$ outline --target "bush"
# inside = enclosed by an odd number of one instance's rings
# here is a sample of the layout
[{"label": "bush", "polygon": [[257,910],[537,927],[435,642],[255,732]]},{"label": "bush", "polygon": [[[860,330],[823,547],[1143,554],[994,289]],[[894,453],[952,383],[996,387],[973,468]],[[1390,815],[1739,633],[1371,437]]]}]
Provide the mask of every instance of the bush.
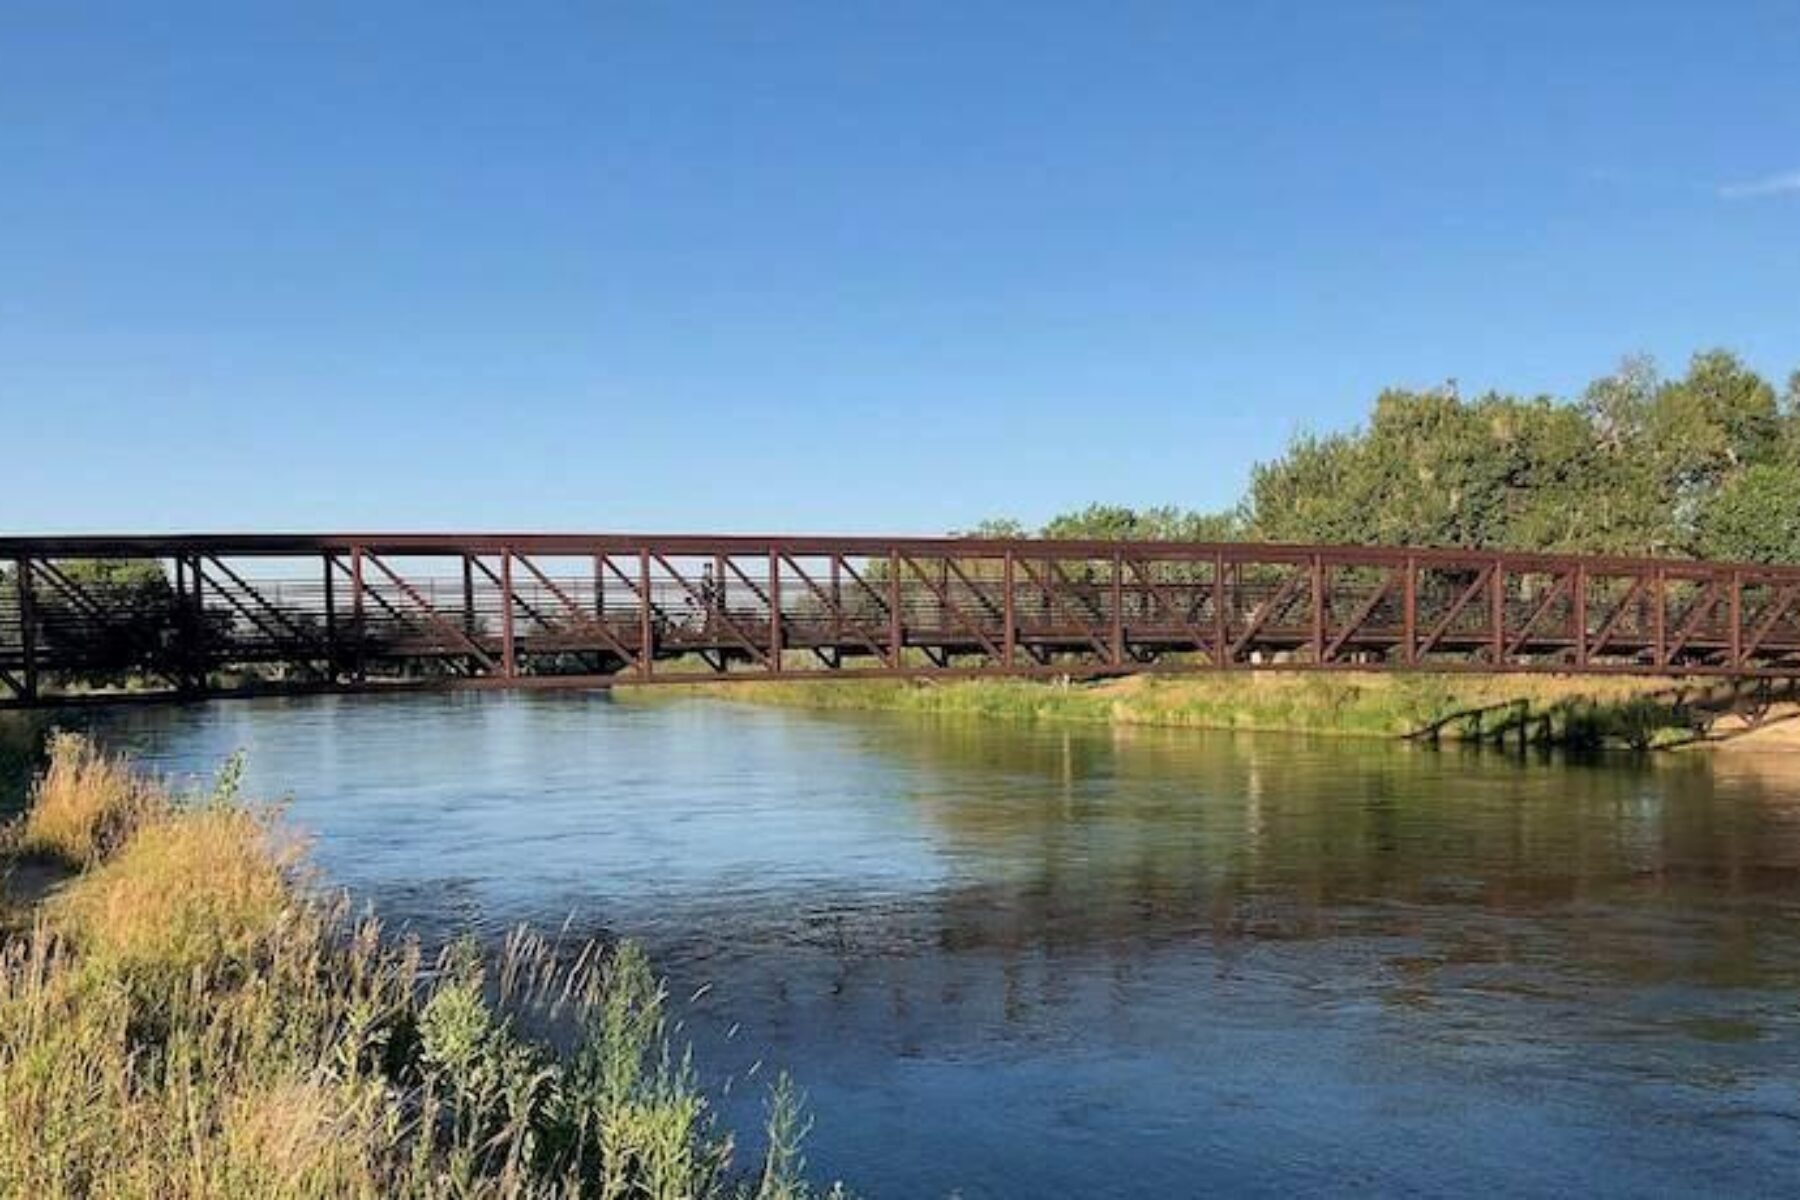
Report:
[{"label": "bush", "polygon": [[77,868],[95,864],[119,847],[140,825],[165,811],[165,793],[118,761],[101,754],[88,740],[74,734],[54,733],[48,745],[49,766],[32,791],[28,812],[16,835],[17,852],[58,860]]}]

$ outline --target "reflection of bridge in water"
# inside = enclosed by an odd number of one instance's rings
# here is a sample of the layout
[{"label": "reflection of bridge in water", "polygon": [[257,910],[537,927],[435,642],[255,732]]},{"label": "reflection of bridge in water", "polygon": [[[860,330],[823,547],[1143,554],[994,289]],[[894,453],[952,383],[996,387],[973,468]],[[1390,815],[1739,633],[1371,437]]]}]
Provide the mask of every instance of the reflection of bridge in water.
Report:
[{"label": "reflection of bridge in water", "polygon": [[29,706],[97,696],[191,696],[423,687],[582,687],[720,679],[965,676],[1105,676],[1135,673],[1257,669],[1491,671],[1789,677],[1800,674],[1800,569],[1674,560],[1390,548],[983,539],[520,535],[247,536],[0,538],[0,706]]}]

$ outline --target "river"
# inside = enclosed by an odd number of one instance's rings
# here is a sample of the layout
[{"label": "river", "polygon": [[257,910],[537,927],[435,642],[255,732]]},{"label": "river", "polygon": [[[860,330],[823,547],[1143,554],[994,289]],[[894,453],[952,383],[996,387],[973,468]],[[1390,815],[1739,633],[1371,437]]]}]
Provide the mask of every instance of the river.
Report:
[{"label": "river", "polygon": [[810,1168],[873,1197],[1152,1197],[1340,1192],[1434,1195],[1793,1193],[1800,1176],[1800,762],[1732,756],[1587,761],[1304,738],[973,723],[914,716],[814,714],[711,700],[469,695],[222,703],[86,715],[104,740],[177,775],[208,771],[235,748],[247,751],[249,792],[284,797],[326,877],[431,939],[468,929],[492,939],[519,922],[642,939],[666,974],[702,1071],[732,1124],[755,1124],[765,1077],[785,1066],[811,1095]]}]

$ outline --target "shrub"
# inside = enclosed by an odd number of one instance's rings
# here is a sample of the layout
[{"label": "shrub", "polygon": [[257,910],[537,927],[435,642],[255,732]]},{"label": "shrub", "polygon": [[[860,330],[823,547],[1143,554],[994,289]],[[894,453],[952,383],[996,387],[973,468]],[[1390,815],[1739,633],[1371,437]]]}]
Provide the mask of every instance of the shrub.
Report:
[{"label": "shrub", "polygon": [[121,761],[100,753],[85,737],[59,732],[48,741],[49,766],[33,789],[27,813],[18,831],[16,847],[19,853],[57,859],[77,868],[92,865],[116,850],[138,827],[167,809],[164,793]]},{"label": "shrub", "polygon": [[156,970],[185,975],[198,967],[249,966],[286,925],[297,919],[285,872],[292,860],[273,851],[269,820],[263,815],[235,807],[211,806],[175,811],[143,827],[116,854],[51,902],[59,924],[89,959],[103,960],[121,976]]}]

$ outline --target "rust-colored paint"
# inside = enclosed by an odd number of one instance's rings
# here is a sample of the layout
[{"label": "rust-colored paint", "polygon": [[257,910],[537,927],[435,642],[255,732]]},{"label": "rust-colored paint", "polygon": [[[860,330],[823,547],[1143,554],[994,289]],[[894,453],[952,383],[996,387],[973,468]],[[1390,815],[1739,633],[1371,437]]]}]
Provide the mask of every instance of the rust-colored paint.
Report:
[{"label": "rust-colored paint", "polygon": [[[1800,677],[1800,568],[1663,559],[1593,558],[1431,548],[1043,541],[1026,539],[578,535],[331,534],[148,537],[0,538],[0,554],[19,582],[0,603],[0,707],[121,700],[80,695],[83,680],[123,669],[179,695],[468,687],[586,687],[702,679],[1101,676],[1226,669],[1572,672],[1757,677]],[[171,569],[171,602],[69,575],[68,559],[160,560]],[[1547,590],[1509,597],[1508,583],[1530,577],[1550,580]],[[226,692],[217,681],[259,679]]]}]

